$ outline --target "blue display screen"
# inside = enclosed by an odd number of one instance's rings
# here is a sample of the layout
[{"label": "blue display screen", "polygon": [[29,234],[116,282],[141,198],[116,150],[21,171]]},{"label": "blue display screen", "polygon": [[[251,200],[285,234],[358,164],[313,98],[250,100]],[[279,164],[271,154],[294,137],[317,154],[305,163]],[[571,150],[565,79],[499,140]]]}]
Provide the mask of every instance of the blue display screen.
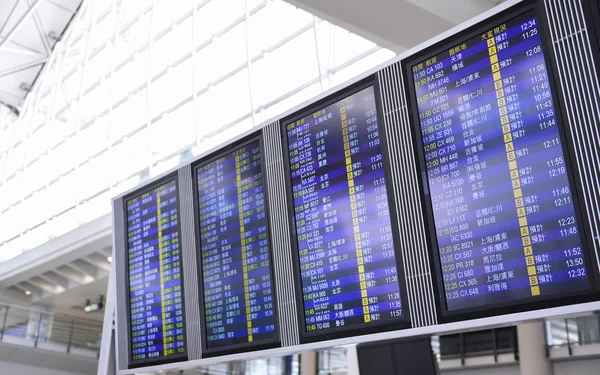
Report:
[{"label": "blue display screen", "polygon": [[133,362],[150,360],[157,361],[185,356],[185,329],[182,296],[181,261],[179,241],[180,235],[179,228],[178,195],[176,181],[174,180],[157,187],[146,193],[126,202],[129,286],[131,354]]},{"label": "blue display screen", "polygon": [[304,330],[308,333],[320,333],[336,330],[354,329],[379,323],[396,321],[404,317],[388,200],[374,89],[370,86],[286,126],[293,198],[294,217],[305,318]]},{"label": "blue display screen", "polygon": [[208,349],[228,348],[253,343],[258,344],[277,340],[274,293],[272,281],[269,238],[262,170],[260,141],[258,139],[197,168],[197,175],[201,251],[206,339]]},{"label": "blue display screen", "polygon": [[448,310],[471,309],[494,304],[513,304],[579,293],[590,288],[590,270],[581,235],[582,227],[575,209],[574,188],[570,181],[570,167],[562,135],[563,126],[555,108],[545,44],[540,35],[541,27],[531,11],[496,26],[425,61],[412,67],[420,124],[420,144],[426,176],[426,192],[430,196],[438,250],[437,262],[443,278],[443,290]]}]

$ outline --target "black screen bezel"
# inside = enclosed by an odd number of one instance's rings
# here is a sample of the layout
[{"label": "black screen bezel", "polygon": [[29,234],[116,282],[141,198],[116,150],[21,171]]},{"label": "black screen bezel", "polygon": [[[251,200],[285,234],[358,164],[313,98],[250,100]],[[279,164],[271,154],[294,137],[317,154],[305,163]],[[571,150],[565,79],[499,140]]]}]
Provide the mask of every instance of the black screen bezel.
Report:
[{"label": "black screen bezel", "polygon": [[127,265],[126,274],[126,283],[127,291],[130,291],[129,264],[129,244],[128,240],[127,207],[128,201],[132,200],[161,186],[175,181],[177,200],[178,218],[177,229],[180,241],[180,260],[181,266],[180,270],[183,329],[184,333],[184,353],[179,353],[156,359],[133,360],[132,348],[131,315],[131,302],[127,303],[127,324],[129,340],[128,339],[129,355],[128,368],[132,369],[134,368],[145,367],[149,365],[160,365],[188,360],[187,321],[186,321],[184,281],[183,258],[183,244],[181,230],[181,198],[178,177],[178,173],[174,172],[142,188],[123,197],[124,221],[125,241],[126,261]]},{"label": "black screen bezel", "polygon": [[[274,271],[272,239],[268,193],[269,189],[268,183],[265,172],[266,168],[265,163],[264,144],[262,131],[258,131],[239,140],[195,162],[191,165],[192,175],[192,182],[194,217],[194,234],[196,241],[196,248],[198,273],[199,277],[198,283],[200,313],[201,331],[202,358],[207,358],[224,355],[275,348],[281,346],[276,280],[274,276]],[[207,333],[206,320],[204,304],[204,290],[202,260],[202,249],[200,232],[199,199],[197,175],[199,169],[208,164],[225,155],[228,155],[258,139],[260,148],[261,160],[261,172],[263,175],[263,184],[265,208],[265,213],[268,237],[271,284],[274,310],[275,330],[276,338],[209,349],[206,341]]]},{"label": "black screen bezel", "polygon": [[[411,123],[412,142],[416,161],[415,169],[418,176],[422,200],[421,204],[426,226],[430,265],[433,271],[434,287],[438,320],[443,323],[479,318],[593,301],[597,300],[599,287],[598,266],[591,256],[592,243],[590,235],[590,224],[581,214],[585,211],[579,179],[575,179],[575,175],[579,175],[579,170],[573,161],[575,155],[571,137],[566,137],[570,131],[564,116],[562,96],[559,96],[559,86],[555,80],[556,62],[554,58],[552,41],[550,40],[546,14],[541,2],[534,0],[525,0],[524,2],[509,8],[412,56],[402,62],[402,70],[404,74],[404,83],[408,90],[408,110]],[[510,303],[501,302],[496,304],[448,311],[445,294],[443,276],[440,265],[439,254],[430,196],[426,194],[425,185],[428,181],[422,150],[422,141],[420,137],[420,123],[412,67],[434,56],[486,31],[495,26],[532,11],[537,19],[543,50],[557,120],[561,122],[559,133],[568,173],[569,182],[572,189],[573,204],[589,276],[589,288],[580,290],[575,293],[570,292],[555,294],[548,298],[541,298],[531,302],[520,300]]]},{"label": "black screen bezel", "polygon": [[[590,38],[592,39],[592,43],[595,43],[595,58],[598,59],[599,58],[600,48],[600,1],[596,0],[588,0],[584,2],[584,7],[585,11],[589,14],[589,28],[595,30],[595,33],[591,33]],[[589,12],[587,10],[589,8]]]},{"label": "black screen bezel", "polygon": [[[396,224],[398,218],[393,198],[393,186],[390,173],[390,165],[387,140],[383,124],[384,118],[382,110],[381,92],[376,75],[372,75],[336,93],[328,96],[295,113],[280,120],[280,124],[283,152],[283,163],[285,174],[285,182],[289,219],[294,276],[300,339],[300,343],[307,343],[395,330],[410,328],[411,324],[402,254],[400,250],[400,243],[399,230]],[[403,315],[401,318],[373,323],[365,323],[349,328],[337,328],[308,333],[305,328],[304,301],[302,290],[299,253],[296,232],[294,203],[289,156],[289,144],[287,136],[287,125],[344,99],[369,87],[373,87],[380,139],[383,165],[390,216],[390,222],[394,244],[395,256]]]}]

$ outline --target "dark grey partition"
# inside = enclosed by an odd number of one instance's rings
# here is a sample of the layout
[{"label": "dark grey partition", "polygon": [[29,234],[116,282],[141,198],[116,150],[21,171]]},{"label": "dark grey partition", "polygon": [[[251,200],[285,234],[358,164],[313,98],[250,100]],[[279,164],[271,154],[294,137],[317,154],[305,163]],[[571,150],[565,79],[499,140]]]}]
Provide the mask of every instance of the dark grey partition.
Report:
[{"label": "dark grey partition", "polygon": [[572,135],[575,159],[579,171],[582,193],[586,209],[585,215],[589,218],[590,227],[597,258],[600,253],[600,91],[600,74],[598,57],[591,41],[594,32],[592,25],[588,25],[584,12],[584,0],[545,0],[544,4],[547,14],[551,38],[554,45],[555,71],[562,97],[562,106],[566,114],[565,119]]},{"label": "dark grey partition", "polygon": [[193,186],[194,181],[192,173],[191,165],[187,165],[178,170],[181,214],[180,212],[183,250],[183,277],[185,285],[184,291],[186,316],[188,356],[190,360],[201,358],[201,331],[201,325],[199,299],[198,301],[199,270],[197,266],[197,249],[194,223]]},{"label": "dark grey partition", "polygon": [[431,339],[428,337],[421,337],[401,340],[393,340],[357,345],[357,352],[359,368],[361,373],[384,375],[393,375],[397,374],[408,375],[439,375],[438,363],[431,346]]},{"label": "dark grey partition", "polygon": [[401,237],[400,249],[404,261],[405,279],[408,292],[409,307],[413,327],[432,325],[437,323],[431,271],[428,256],[429,251],[425,237],[425,226],[421,206],[421,198],[418,184],[412,140],[412,128],[409,122],[409,118],[405,91],[400,63],[395,63],[377,72],[380,85],[383,114],[383,123],[389,147],[387,151],[390,162],[394,202],[397,214],[397,224],[400,229]]},{"label": "dark grey partition", "polygon": [[[117,366],[119,370],[126,370],[128,366],[130,356],[128,324],[127,299],[127,292],[126,288],[116,287],[116,309],[115,313],[117,362]],[[122,198],[113,200],[113,253],[115,256],[114,260],[116,268],[116,286],[125,285],[127,270],[127,259],[125,234],[125,230],[116,230],[116,228],[124,228],[124,203]]]},{"label": "dark grey partition", "polygon": [[272,240],[275,281],[279,314],[279,323],[282,346],[299,345],[297,306],[295,287],[291,279],[293,271],[289,224],[288,215],[289,215],[285,189],[283,183],[284,177],[283,153],[279,121],[267,125],[263,129],[265,164],[266,168],[265,173],[269,188],[268,195],[270,209],[271,235]]}]

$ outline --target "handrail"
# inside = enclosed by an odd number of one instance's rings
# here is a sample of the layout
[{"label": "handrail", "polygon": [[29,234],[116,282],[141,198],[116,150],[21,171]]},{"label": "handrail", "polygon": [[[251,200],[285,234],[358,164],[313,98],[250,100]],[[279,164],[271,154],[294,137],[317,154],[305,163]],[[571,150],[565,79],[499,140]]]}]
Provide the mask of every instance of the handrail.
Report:
[{"label": "handrail", "polygon": [[598,316],[584,316],[582,317],[565,319],[550,321],[546,326],[547,349],[550,350],[554,348],[567,348],[569,356],[573,355],[573,348],[587,345],[600,344],[600,321]]},{"label": "handrail", "polygon": [[10,304],[0,303],[0,342],[27,346],[93,358],[98,358],[103,323],[89,318],[82,318],[69,315],[44,311],[37,309]]},{"label": "handrail", "polygon": [[[465,366],[467,358],[492,355],[496,364],[499,360],[499,356],[503,354],[512,354],[517,361],[519,355],[516,327],[506,327],[502,328],[490,329],[471,332],[440,336],[439,341],[438,360],[455,359],[460,359],[461,365]],[[467,340],[470,335],[483,335],[478,338],[480,342],[476,345],[467,343]],[[499,334],[499,332],[504,332],[504,340]],[[450,339],[451,341],[444,344],[444,339]]]},{"label": "handrail", "polygon": [[[37,313],[43,313],[48,314],[49,312],[48,311],[40,310],[30,307],[26,307],[18,305],[8,303],[0,302],[0,310],[5,307],[13,308],[18,309],[25,310]],[[60,316],[69,318],[70,319],[75,319],[85,321],[102,324],[102,322],[97,320],[86,318],[84,318],[72,315],[61,313],[50,313],[56,316]]]}]

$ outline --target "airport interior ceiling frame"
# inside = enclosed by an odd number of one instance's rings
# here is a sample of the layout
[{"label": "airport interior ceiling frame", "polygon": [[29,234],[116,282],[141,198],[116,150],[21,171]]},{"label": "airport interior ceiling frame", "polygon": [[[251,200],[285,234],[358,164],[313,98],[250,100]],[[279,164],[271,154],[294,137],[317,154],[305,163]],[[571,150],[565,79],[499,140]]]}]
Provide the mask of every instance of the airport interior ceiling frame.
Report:
[{"label": "airport interior ceiling frame", "polygon": [[378,123],[382,120],[379,88],[375,76],[371,76],[281,120],[288,201],[293,254],[298,305],[299,327],[302,343],[410,327],[410,319],[406,302],[406,290],[401,254],[396,248],[398,242],[398,229],[393,224],[396,214],[390,198],[391,187],[383,126]]},{"label": "airport interior ceiling frame", "polygon": [[278,347],[280,343],[269,212],[264,160],[264,146],[262,132],[258,131],[217,151],[192,164],[194,187],[195,234],[198,251],[198,267],[202,276],[199,285],[200,313],[202,332],[202,352],[205,357]]},{"label": "airport interior ceiling frame", "polygon": [[598,288],[598,269],[591,252],[593,248],[588,221],[583,221],[579,182],[574,176],[573,151],[561,113],[560,100],[554,81],[554,67],[543,7],[539,1],[529,1],[506,10],[403,61],[406,85],[409,90],[409,110],[413,124],[413,140],[417,156],[424,210],[428,228],[431,266],[434,271],[438,316],[441,323],[596,300]]}]

